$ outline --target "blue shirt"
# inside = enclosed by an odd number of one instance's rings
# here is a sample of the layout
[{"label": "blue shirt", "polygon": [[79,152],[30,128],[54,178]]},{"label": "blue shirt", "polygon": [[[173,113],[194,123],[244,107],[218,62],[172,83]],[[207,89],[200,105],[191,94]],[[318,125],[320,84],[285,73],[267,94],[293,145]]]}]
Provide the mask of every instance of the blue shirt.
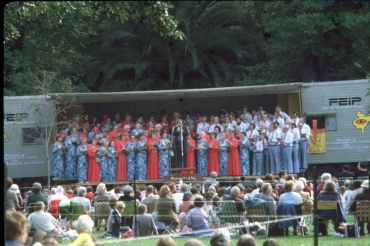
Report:
[{"label": "blue shirt", "polygon": [[303,203],[302,199],[300,195],[294,192],[287,192],[283,194],[282,194],[279,199],[279,204],[301,204]]}]

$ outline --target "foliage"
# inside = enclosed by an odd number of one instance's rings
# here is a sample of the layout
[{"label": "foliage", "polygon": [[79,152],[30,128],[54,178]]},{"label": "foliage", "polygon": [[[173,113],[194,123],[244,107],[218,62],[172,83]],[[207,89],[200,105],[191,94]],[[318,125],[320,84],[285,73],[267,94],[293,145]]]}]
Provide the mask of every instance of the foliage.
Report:
[{"label": "foliage", "polygon": [[93,57],[94,65],[89,72],[88,85],[104,91],[115,90],[113,91],[166,89],[211,87],[218,86],[233,86],[233,76],[239,73],[243,66],[253,65],[264,60],[263,43],[255,34],[253,22],[232,2],[174,2],[173,15],[178,22],[178,29],[185,34],[186,39],[182,40],[159,35],[143,22],[137,22],[133,19],[122,24],[115,20],[108,20],[99,25],[98,30],[101,34],[88,49],[89,55]]},{"label": "foliage", "polygon": [[[271,76],[268,80],[275,82],[302,82],[357,79],[363,77],[362,72],[355,68],[355,62],[361,64],[368,70],[370,66],[369,54],[370,50],[369,44],[370,32],[368,28],[363,28],[370,25],[370,4],[363,1],[338,1],[328,0],[326,1],[285,1],[247,2],[243,4],[245,11],[249,12],[255,19],[261,35],[267,42],[269,61],[265,64]],[[261,77],[267,75],[262,72],[255,77]]]}]

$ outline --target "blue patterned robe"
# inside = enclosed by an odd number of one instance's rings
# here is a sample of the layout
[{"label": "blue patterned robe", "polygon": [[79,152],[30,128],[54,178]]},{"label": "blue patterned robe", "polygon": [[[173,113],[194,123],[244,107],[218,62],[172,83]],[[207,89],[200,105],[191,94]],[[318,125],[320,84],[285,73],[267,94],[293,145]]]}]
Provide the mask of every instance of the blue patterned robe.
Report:
[{"label": "blue patterned robe", "polygon": [[[228,166],[229,154],[227,150],[225,151],[219,151],[219,156],[220,172],[220,176],[228,176]],[[229,141],[225,139],[225,141],[222,141],[222,138],[219,142],[219,148],[228,148],[229,144]]]},{"label": "blue patterned robe", "polygon": [[100,166],[100,182],[107,182],[108,180],[108,159],[107,155],[103,155],[103,152],[108,151],[106,147],[101,146],[98,150],[98,157],[102,158],[101,159]]},{"label": "blue patterned robe", "polygon": [[205,150],[198,150],[198,155],[197,153],[198,159],[198,173],[204,176],[207,176],[208,174],[207,169],[208,171],[208,147],[209,149],[208,143],[206,140],[202,140],[200,139],[198,140],[197,141],[197,146],[198,148],[201,143],[207,149]]},{"label": "blue patterned robe", "polygon": [[[161,179],[165,176],[169,175],[169,171],[170,161],[169,149],[165,149],[163,150],[159,150],[159,175]],[[170,140],[161,138],[158,144],[158,147],[166,147]]]},{"label": "blue patterned robe", "polygon": [[[128,180],[132,180],[134,179],[135,169],[136,156],[134,151],[130,151],[132,152],[127,153],[127,159],[126,157],[127,167],[127,178]],[[127,151],[128,150],[134,150],[135,146],[136,148],[136,143],[134,142],[135,143],[128,142],[125,147]]]},{"label": "blue patterned robe", "polygon": [[64,143],[65,147],[73,146],[65,149],[65,162],[66,166],[65,173],[65,178],[68,179],[77,179],[77,165],[76,152],[76,148],[73,144],[73,142],[77,142],[78,140],[78,136],[73,136],[75,137],[67,137]]},{"label": "blue patterned robe", "polygon": [[107,167],[108,165],[107,173],[107,177],[108,181],[116,181],[117,173],[117,157],[113,156],[114,153],[118,151],[113,147],[108,147],[108,158]]},{"label": "blue patterned robe", "polygon": [[63,179],[64,177],[64,165],[63,150],[56,150],[63,147],[63,143],[55,142],[53,149],[54,168],[54,177],[55,177],[59,179]]},{"label": "blue patterned robe", "polygon": [[[239,146],[240,163],[241,169],[241,175],[244,176],[249,176],[250,174],[249,151],[248,147],[242,146]],[[245,137],[243,141],[241,138],[242,143],[247,145],[248,146],[249,146],[249,140],[246,138]]]},{"label": "blue patterned robe", "polygon": [[145,180],[147,176],[147,149],[143,149],[144,145],[148,145],[146,141],[141,141],[141,140],[137,142],[136,147],[138,151],[136,155],[136,166],[135,164],[136,172],[136,176],[137,180]]},{"label": "blue patterned robe", "polygon": [[[80,144],[77,148],[77,159],[78,165],[77,163],[78,173],[78,182],[81,183],[85,183],[87,182],[88,166],[88,160],[87,155],[88,147],[87,145],[81,146]],[[81,154],[82,152],[86,152],[85,154]]]}]

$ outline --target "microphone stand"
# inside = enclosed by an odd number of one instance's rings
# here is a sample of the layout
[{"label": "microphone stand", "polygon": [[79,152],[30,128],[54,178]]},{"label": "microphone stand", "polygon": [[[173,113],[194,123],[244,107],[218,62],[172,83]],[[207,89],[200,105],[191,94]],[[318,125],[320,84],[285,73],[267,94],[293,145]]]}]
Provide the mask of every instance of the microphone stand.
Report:
[{"label": "microphone stand", "polygon": [[182,169],[184,167],[183,162],[184,158],[183,147],[183,137],[182,126],[181,128],[181,148],[182,162]]}]

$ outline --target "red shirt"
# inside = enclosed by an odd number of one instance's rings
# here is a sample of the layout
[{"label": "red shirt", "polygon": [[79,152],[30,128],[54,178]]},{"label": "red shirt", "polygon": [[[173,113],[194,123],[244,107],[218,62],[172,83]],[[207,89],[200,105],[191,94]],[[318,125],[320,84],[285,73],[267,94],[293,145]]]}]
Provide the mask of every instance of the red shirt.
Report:
[{"label": "red shirt", "polygon": [[90,203],[92,201],[94,197],[94,193],[90,192],[86,194],[86,198],[90,200]]}]

